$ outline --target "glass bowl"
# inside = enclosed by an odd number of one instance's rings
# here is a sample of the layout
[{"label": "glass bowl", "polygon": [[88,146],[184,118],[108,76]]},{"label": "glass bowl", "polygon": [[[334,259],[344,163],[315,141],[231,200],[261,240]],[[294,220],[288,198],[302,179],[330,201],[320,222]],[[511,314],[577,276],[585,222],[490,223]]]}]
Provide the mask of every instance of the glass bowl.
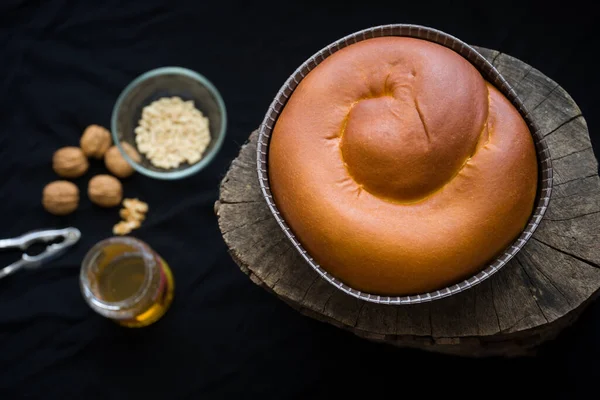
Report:
[{"label": "glass bowl", "polygon": [[[180,179],[191,175],[201,170],[211,162],[221,148],[226,132],[227,119],[225,105],[219,92],[210,81],[198,73],[191,70],[179,67],[163,67],[146,72],[135,79],[128,85],[119,96],[114,106],[111,121],[111,131],[114,142],[127,162],[140,173],[153,178],[162,179]],[[155,166],[141,153],[141,162],[137,162],[127,155],[120,143],[125,142],[137,149],[135,130],[141,117],[143,108],[159,98],[177,96],[185,101],[193,100],[196,108],[208,118],[211,140],[201,159],[197,162],[192,164],[185,163],[176,168],[164,169]]]}]

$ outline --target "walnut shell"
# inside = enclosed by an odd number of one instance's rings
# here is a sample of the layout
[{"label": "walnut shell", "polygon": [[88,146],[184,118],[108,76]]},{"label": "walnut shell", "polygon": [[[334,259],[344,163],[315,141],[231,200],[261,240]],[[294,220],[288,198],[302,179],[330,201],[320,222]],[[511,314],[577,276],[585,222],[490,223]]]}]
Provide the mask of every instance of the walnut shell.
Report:
[{"label": "walnut shell", "polygon": [[101,159],[112,144],[112,140],[110,132],[105,128],[101,126],[92,124],[86,128],[80,140],[80,145],[86,156]]},{"label": "walnut shell", "polygon": [[[131,176],[134,172],[133,168],[122,155],[119,149],[115,144],[108,149],[105,155],[105,164],[108,170],[117,177],[124,178]],[[125,142],[121,142],[121,145],[128,156],[133,160],[138,163],[141,161],[141,156],[133,146]]]},{"label": "walnut shell", "polygon": [[118,179],[110,175],[102,174],[94,176],[89,182],[88,187],[88,196],[93,203],[102,207],[113,207],[119,205],[122,199],[123,191],[121,183]]},{"label": "walnut shell", "polygon": [[52,162],[53,170],[60,176],[66,178],[76,178],[81,176],[89,169],[89,162],[81,148],[69,146],[70,147],[64,147],[56,151],[53,156]]},{"label": "walnut shell", "polygon": [[42,204],[45,209],[52,214],[61,216],[69,214],[77,209],[79,202],[79,190],[76,185],[68,181],[60,180],[49,183],[43,188]]}]

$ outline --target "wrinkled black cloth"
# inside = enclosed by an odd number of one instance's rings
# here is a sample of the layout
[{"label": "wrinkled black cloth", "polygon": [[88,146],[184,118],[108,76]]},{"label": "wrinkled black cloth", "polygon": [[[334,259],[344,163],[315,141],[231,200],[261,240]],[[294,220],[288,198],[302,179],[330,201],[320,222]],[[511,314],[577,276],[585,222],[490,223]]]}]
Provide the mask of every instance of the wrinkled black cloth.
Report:
[{"label": "wrinkled black cloth", "polygon": [[[210,399],[233,398],[287,399],[350,397],[478,396],[531,394],[550,397],[580,398],[588,391],[593,394],[600,377],[600,303],[593,302],[577,323],[542,348],[537,358],[470,360],[368,342],[332,326],[304,317],[252,283],[231,260],[219,231],[213,209],[220,180],[252,130],[258,126],[277,90],[300,63],[330,42],[359,29],[386,23],[417,23],[441,29],[469,43],[503,51],[538,68],[568,91],[582,109],[598,153],[600,141],[594,53],[599,49],[594,37],[597,16],[590,4],[573,2],[492,2],[364,1],[332,3],[282,1],[269,3],[182,0],[110,1],[58,0],[36,1],[3,0],[0,4],[0,237],[13,237],[34,229],[76,226],[84,233],[77,247],[47,267],[0,280],[0,399],[64,399],[195,398]],[[121,90],[138,74],[167,64],[191,68],[208,77],[222,93],[229,113],[227,139],[217,158],[203,172],[182,181],[156,181],[137,174],[126,181],[125,196],[142,198],[150,204],[148,219],[134,235],[146,241],[171,264],[176,280],[175,301],[163,320],[145,329],[123,329],[93,313],[84,303],[78,287],[79,266],[85,252],[97,241],[110,235],[117,211],[94,208],[85,195],[89,177],[104,170],[102,163],[93,161],[89,173],[76,180],[83,196],[77,212],[61,219],[43,211],[40,201],[43,185],[57,178],[50,167],[52,153],[61,146],[76,145],[85,126],[94,123],[109,127],[112,106]],[[0,253],[2,267],[19,257],[19,253]]]}]

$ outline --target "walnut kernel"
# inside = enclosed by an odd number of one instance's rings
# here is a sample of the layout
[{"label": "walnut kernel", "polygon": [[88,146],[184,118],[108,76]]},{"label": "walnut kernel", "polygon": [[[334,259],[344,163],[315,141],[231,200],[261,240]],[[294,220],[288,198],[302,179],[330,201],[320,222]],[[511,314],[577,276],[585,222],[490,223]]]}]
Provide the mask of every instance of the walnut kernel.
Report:
[{"label": "walnut kernel", "polygon": [[88,196],[93,203],[102,207],[112,207],[116,206],[121,202],[123,191],[121,183],[117,178],[109,175],[101,174],[102,175],[97,175],[90,180],[88,186]]},{"label": "walnut kernel", "polygon": [[127,209],[141,213],[144,213],[148,212],[149,207],[147,203],[139,200],[140,199],[134,198],[127,198],[123,200],[123,206]]},{"label": "walnut kernel", "polygon": [[89,169],[89,163],[83,151],[77,147],[70,146],[68,147],[63,147],[55,152],[52,159],[52,166],[54,171],[60,176],[66,178],[76,178],[81,176]]},{"label": "walnut kernel", "polygon": [[113,226],[113,233],[116,235],[125,235],[138,228],[141,226],[141,222],[146,218],[145,213],[149,210],[148,204],[135,198],[125,198],[122,203],[124,208],[120,209],[119,215],[123,220]]},{"label": "walnut kernel", "polygon": [[112,144],[111,134],[107,129],[101,126],[93,124],[86,128],[80,140],[80,145],[86,156],[101,159]]},{"label": "walnut kernel", "polygon": [[79,190],[76,185],[68,181],[59,180],[50,183],[43,188],[42,204],[45,209],[52,214],[61,216],[69,214],[77,209],[79,201]]},{"label": "walnut kernel", "polygon": [[[108,170],[116,176],[121,178],[125,178],[130,176],[134,173],[134,169],[125,159],[116,145],[112,145],[105,154],[105,164]],[[128,143],[121,141],[121,145],[128,156],[133,160],[138,163],[141,161],[141,157],[135,148]]]},{"label": "walnut kernel", "polygon": [[118,235],[125,235],[131,232],[131,231],[140,227],[140,222],[131,220],[132,221],[121,221],[114,226],[113,229],[113,234]]},{"label": "walnut kernel", "polygon": [[120,216],[123,220],[128,221],[133,220],[142,222],[145,218],[145,214],[142,213],[137,211],[125,208],[122,208],[119,213]]}]

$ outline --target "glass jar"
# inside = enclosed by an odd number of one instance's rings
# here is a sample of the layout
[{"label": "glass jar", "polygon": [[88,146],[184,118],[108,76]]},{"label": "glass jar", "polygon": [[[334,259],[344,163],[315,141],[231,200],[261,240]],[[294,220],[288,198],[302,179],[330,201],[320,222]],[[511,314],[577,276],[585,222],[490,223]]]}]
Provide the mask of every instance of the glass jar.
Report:
[{"label": "glass jar", "polygon": [[174,290],[174,280],[170,269],[166,262],[147,244],[141,240],[130,237],[112,237],[101,241],[90,249],[83,260],[80,273],[80,285],[83,296],[90,307],[99,314],[114,321],[122,326],[131,327],[141,327],[149,325],[157,321],[165,314],[172,302]]}]

